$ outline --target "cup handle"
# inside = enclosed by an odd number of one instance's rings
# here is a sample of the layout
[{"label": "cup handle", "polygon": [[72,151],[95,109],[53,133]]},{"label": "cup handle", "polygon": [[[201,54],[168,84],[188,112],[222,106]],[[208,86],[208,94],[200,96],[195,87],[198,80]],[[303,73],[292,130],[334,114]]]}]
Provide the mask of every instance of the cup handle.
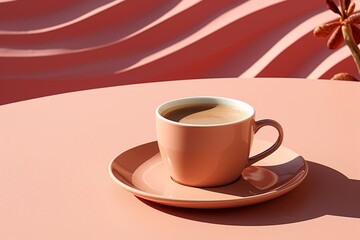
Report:
[{"label": "cup handle", "polygon": [[280,147],[281,144],[283,139],[283,130],[280,124],[277,122],[273,120],[269,119],[262,119],[264,120],[255,121],[254,133],[255,133],[261,128],[265,126],[271,126],[277,129],[278,133],[278,137],[276,141],[272,146],[260,153],[256,155],[249,158],[247,166],[249,166],[266,157],[271,154]]}]

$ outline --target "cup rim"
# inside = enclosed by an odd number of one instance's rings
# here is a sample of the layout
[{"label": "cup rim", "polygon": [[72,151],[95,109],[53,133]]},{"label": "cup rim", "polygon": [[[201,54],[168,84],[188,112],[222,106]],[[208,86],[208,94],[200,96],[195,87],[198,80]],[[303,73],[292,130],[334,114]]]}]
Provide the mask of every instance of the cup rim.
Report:
[{"label": "cup rim", "polygon": [[[255,111],[254,107],[250,105],[250,104],[240,100],[226,97],[214,96],[194,96],[192,97],[188,97],[173,99],[169,101],[163,103],[159,105],[156,109],[156,117],[166,122],[180,126],[197,127],[205,127],[224,126],[236,124],[247,121],[255,116]],[[249,113],[247,117],[240,120],[225,123],[209,124],[204,125],[202,124],[196,124],[182,123],[171,120],[164,117],[161,113],[168,108],[177,106],[186,105],[186,103],[194,103],[194,99],[197,103],[205,102],[203,101],[205,100],[209,101],[206,103],[220,103],[237,107],[246,110],[247,113]]]}]

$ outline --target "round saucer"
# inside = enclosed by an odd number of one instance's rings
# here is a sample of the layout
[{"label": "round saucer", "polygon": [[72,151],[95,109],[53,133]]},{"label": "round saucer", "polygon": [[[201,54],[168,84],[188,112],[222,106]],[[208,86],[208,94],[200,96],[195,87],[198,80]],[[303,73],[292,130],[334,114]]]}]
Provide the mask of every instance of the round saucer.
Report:
[{"label": "round saucer", "polygon": [[[274,153],[244,170],[241,177],[235,182],[221,187],[203,188],[184,186],[173,181],[170,176],[162,161],[156,141],[137,146],[122,153],[111,162],[109,166],[110,175],[119,185],[136,196],[145,199],[162,204],[180,207],[195,208],[223,208],[243,206],[249,205],[269,200],[282,195],[290,191],[299,185],[305,178],[308,172],[308,166],[305,160],[298,154],[289,149],[282,146]],[[272,144],[268,142],[255,139],[252,148],[252,155],[263,150]]]}]

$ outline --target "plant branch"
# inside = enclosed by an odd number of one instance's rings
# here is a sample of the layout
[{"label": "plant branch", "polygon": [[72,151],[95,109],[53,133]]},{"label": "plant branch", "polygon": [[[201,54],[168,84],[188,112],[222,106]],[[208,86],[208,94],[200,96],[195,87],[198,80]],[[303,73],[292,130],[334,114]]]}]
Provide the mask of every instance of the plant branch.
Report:
[{"label": "plant branch", "polygon": [[357,67],[357,69],[360,75],[360,51],[355,41],[353,36],[352,31],[350,24],[349,24],[346,23],[341,26],[342,30],[343,37],[352,54],[352,55]]}]

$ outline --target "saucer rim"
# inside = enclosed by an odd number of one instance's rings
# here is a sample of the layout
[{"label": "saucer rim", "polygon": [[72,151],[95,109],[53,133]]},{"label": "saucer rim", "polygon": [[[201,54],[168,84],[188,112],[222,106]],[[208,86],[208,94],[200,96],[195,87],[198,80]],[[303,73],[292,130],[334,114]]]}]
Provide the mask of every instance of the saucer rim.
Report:
[{"label": "saucer rim", "polygon": [[[112,170],[112,166],[115,161],[117,157],[110,161],[108,165],[108,171],[112,179],[123,188],[134,195],[140,198],[166,205],[178,207],[191,208],[210,208],[219,208],[238,207],[245,206],[268,201],[275,198],[279,197],[291,191],[300,185],[304,181],[307,176],[309,171],[309,167],[307,161],[300,155],[287,147],[281,146],[281,148],[284,148],[295,153],[303,159],[304,167],[302,174],[298,178],[294,180],[295,175],[290,179],[280,186],[267,192],[253,196],[235,197],[231,199],[201,199],[197,200],[195,199],[171,198],[167,197],[157,194],[150,193],[131,186],[121,181],[114,175]],[[255,200],[254,203],[242,204],[240,203],[250,199]],[[144,143],[145,144],[157,143],[157,140]],[[264,140],[258,140],[256,141],[269,142]],[[137,147],[144,144],[140,144],[130,149]],[[199,204],[204,204],[207,206],[199,206]],[[129,149],[128,149],[117,155],[119,156],[121,154]],[[221,207],[216,206],[221,203]],[[190,204],[195,206],[187,206]],[[222,206],[228,204],[230,206]],[[287,184],[292,181],[294,181],[290,184]],[[261,199],[257,202],[256,199]],[[190,188],[192,186],[185,186]]]}]

